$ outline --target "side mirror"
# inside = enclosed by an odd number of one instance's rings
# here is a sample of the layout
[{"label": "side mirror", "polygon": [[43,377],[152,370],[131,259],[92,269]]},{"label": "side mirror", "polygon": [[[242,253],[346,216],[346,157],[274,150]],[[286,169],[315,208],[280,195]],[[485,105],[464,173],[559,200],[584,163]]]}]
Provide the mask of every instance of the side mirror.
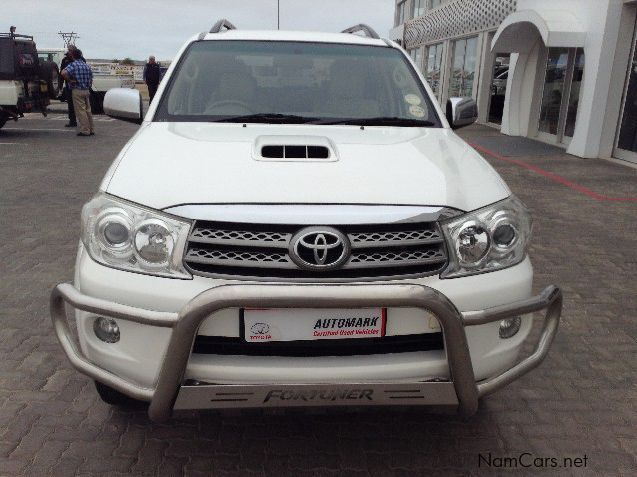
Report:
[{"label": "side mirror", "polygon": [[478,110],[476,101],[471,98],[465,98],[456,97],[448,99],[446,107],[446,113],[447,119],[453,130],[454,129],[458,129],[470,125],[477,121],[478,117]]},{"label": "side mirror", "polygon": [[105,113],[109,116],[126,121],[141,124],[143,120],[143,106],[141,94],[137,89],[123,88],[114,88],[107,91],[103,103],[103,108]]}]

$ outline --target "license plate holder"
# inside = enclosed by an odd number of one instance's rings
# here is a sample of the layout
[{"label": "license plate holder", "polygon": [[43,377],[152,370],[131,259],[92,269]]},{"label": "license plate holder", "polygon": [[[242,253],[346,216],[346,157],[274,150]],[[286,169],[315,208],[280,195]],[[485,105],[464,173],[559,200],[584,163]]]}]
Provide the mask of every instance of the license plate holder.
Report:
[{"label": "license plate holder", "polygon": [[249,343],[351,339],[380,338],[385,336],[387,321],[387,309],[379,306],[369,308],[343,309],[315,309],[311,308],[279,309],[241,309],[240,318],[240,327],[241,337]]}]

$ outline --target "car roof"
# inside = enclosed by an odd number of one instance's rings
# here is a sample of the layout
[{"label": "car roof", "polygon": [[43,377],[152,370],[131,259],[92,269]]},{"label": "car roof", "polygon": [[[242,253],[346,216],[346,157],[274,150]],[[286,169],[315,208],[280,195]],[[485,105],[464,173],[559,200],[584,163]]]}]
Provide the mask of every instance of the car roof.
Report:
[{"label": "car roof", "polygon": [[243,40],[266,41],[287,41],[310,42],[334,43],[360,45],[379,46],[389,46],[384,39],[375,39],[347,33],[336,33],[293,31],[263,30],[244,30],[236,29],[215,33],[206,33],[204,37],[198,39],[209,40]]}]

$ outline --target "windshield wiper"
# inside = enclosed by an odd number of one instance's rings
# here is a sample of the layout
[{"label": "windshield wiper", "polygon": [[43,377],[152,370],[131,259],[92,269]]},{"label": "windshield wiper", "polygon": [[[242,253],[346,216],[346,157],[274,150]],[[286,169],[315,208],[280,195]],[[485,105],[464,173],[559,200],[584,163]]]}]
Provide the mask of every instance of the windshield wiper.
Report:
[{"label": "windshield wiper", "polygon": [[298,124],[307,123],[316,120],[316,118],[287,114],[269,113],[257,113],[259,114],[254,114],[239,116],[228,116],[212,120],[212,122],[248,123],[265,123],[288,124]]},{"label": "windshield wiper", "polygon": [[382,117],[366,118],[331,119],[319,120],[312,124],[333,125],[349,125],[372,126],[392,126],[415,127],[432,127],[437,125],[433,121],[394,117]]}]

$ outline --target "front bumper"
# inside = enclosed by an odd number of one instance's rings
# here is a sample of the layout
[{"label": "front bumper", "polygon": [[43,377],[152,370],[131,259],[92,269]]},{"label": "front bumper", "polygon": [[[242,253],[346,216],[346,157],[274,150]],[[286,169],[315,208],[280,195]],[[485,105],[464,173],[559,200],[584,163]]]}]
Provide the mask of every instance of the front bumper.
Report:
[{"label": "front bumper", "polygon": [[[562,307],[562,294],[558,287],[549,286],[538,296],[516,302],[479,311],[461,312],[441,293],[431,288],[418,284],[304,285],[251,284],[222,285],[205,291],[194,298],[177,313],[151,311],[110,302],[84,295],[70,284],[60,284],[51,293],[51,315],[55,332],[71,364],[79,371],[135,399],[150,401],[149,416],[156,421],[168,419],[173,409],[203,409],[207,408],[348,405],[456,405],[463,415],[473,415],[477,410],[479,398],[497,390],[538,366],[547,354],[558,328]],[[350,308],[375,306],[420,308],[436,315],[443,331],[451,381],[378,383],[370,382],[310,384],[264,384],[184,385],[184,376],[198,327],[216,311],[235,307],[298,308],[309,307],[318,308]],[[171,328],[171,337],[156,384],[153,388],[140,387],[88,361],[74,343],[66,316],[65,302],[77,309],[143,324]],[[476,383],[464,327],[484,324],[542,310],[546,310],[540,339],[531,355],[495,377]]]}]

